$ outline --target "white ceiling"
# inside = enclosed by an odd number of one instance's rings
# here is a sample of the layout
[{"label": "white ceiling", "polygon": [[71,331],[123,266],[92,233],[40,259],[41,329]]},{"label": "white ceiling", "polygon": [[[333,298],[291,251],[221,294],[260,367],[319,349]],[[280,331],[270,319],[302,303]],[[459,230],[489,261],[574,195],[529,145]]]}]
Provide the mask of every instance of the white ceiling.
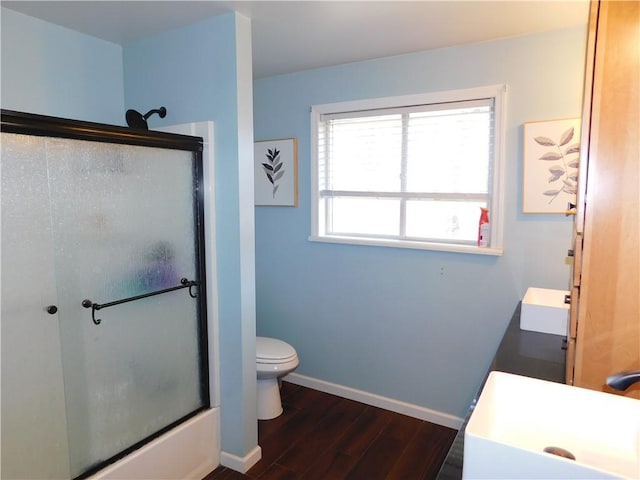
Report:
[{"label": "white ceiling", "polygon": [[514,0],[490,1],[480,0],[458,1],[375,1],[371,0],[349,1],[161,1],[8,1],[2,0],[2,6],[59,25],[122,45],[162,31],[185,26],[219,14],[235,10],[250,18],[252,23],[253,69],[256,78],[302,70],[493,39],[587,24],[588,0]]}]

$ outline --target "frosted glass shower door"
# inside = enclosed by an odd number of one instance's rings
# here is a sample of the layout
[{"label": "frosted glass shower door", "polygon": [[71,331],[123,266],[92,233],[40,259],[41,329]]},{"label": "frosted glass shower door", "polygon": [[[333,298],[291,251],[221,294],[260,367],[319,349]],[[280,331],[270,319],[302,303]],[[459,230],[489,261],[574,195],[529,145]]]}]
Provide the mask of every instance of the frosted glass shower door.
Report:
[{"label": "frosted glass shower door", "polygon": [[57,286],[71,477],[80,475],[204,406],[207,401],[202,382],[200,313],[197,287],[180,289],[112,306],[93,312],[99,326],[92,320],[92,309],[83,307],[83,302],[104,304],[180,286],[182,280],[201,282],[196,209],[196,162],[194,152],[115,144],[48,138],[46,150],[49,175],[54,252]]},{"label": "frosted glass shower door", "polygon": [[1,138],[2,212],[1,237],[2,242],[1,259],[2,276],[1,303],[1,419],[1,457],[2,479],[18,479],[69,478],[64,390],[57,313],[51,307],[57,304],[50,217],[47,167],[45,158],[46,142],[45,138],[3,133]]}]

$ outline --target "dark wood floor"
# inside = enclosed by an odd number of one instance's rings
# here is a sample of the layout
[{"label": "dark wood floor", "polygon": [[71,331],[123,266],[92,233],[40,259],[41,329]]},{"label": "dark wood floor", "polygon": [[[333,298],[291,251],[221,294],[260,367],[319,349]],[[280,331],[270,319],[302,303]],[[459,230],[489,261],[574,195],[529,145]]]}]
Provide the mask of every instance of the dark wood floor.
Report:
[{"label": "dark wood floor", "polygon": [[283,381],[282,396],[284,412],[280,417],[267,421],[259,421],[258,432],[259,444],[262,449],[262,459],[244,475],[222,466],[206,476],[204,480],[225,480],[248,479],[273,480],[337,480],[341,479],[358,480],[392,480],[431,479],[435,478],[456,434],[455,430]]}]

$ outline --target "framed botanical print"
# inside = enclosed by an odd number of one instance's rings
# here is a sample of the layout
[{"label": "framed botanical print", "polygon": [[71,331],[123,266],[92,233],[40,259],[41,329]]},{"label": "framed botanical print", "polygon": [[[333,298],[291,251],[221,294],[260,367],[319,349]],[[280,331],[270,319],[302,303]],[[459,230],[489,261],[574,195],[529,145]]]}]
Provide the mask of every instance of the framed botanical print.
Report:
[{"label": "framed botanical print", "polygon": [[258,141],[254,143],[255,181],[255,206],[298,206],[297,140],[294,138],[276,140]]},{"label": "framed botanical print", "polygon": [[556,120],[524,123],[524,131],[523,200],[523,213],[566,213],[569,203],[575,205],[578,185],[578,176],[580,145],[580,118]]}]

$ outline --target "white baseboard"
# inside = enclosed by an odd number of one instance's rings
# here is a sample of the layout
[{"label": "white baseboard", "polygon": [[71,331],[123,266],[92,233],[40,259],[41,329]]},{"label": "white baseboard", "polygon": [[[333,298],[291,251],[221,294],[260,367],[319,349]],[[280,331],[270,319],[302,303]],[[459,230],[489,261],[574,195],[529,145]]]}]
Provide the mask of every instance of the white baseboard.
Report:
[{"label": "white baseboard", "polygon": [[285,381],[349,399],[388,410],[447,427],[459,430],[462,425],[464,419],[450,414],[434,410],[386,397],[360,390],[298,374],[294,372],[284,377]]},{"label": "white baseboard", "polygon": [[220,455],[220,464],[231,469],[244,474],[261,459],[261,446],[257,446],[243,457],[240,457],[223,451]]}]

